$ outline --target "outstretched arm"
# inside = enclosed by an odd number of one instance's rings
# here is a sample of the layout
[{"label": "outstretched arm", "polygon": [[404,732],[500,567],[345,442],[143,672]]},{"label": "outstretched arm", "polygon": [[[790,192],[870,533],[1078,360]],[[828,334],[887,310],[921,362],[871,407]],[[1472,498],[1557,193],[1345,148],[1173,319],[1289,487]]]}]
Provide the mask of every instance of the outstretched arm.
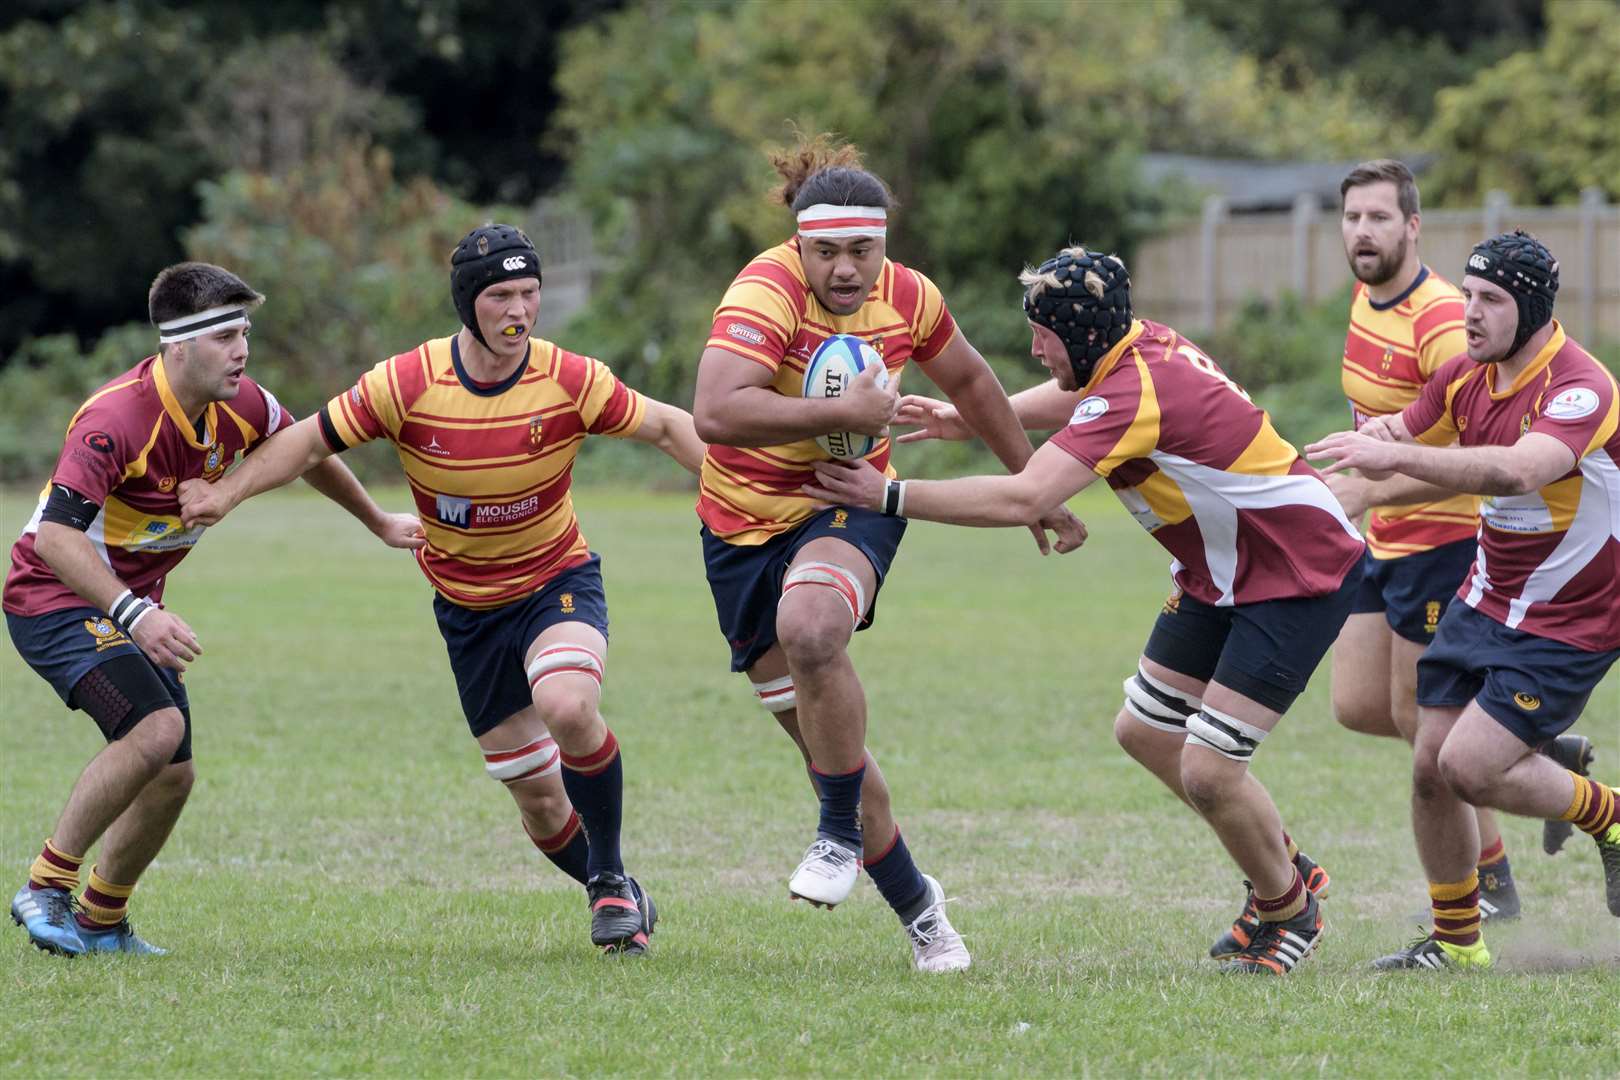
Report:
[{"label": "outstretched arm", "polygon": [[[963,440],[974,437],[975,433],[955,405],[920,395],[904,395],[894,421],[898,425],[916,426],[920,429],[899,436],[896,441],[902,443],[917,442],[930,439]],[[1019,425],[1026,431],[1051,431],[1065,426],[1081,398],[1079,393],[1060,390],[1055,381],[1050,381],[1012,395],[1009,401]]]},{"label": "outstretched arm", "polygon": [[426,538],[419,519],[414,514],[386,512],[377,504],[348,467],[335,455],[326,458],[303,474],[303,479],[319,492],[350,513],[388,546],[406,549],[420,549],[426,545]]},{"label": "outstretched arm", "polygon": [[245,499],[282,485],[307,472],[332,454],[320,432],[317,413],[270,437],[238,466],[219,480],[212,483],[198,479],[182,482],[179,491],[183,522],[186,526],[215,524]]},{"label": "outstretched arm", "polygon": [[694,474],[700,473],[702,461],[708,447],[697,435],[692,415],[677,407],[649,398],[644,398],[646,411],[640,426],[630,438],[656,447]]},{"label": "outstretched arm", "polygon": [[1354,432],[1338,432],[1306,447],[1309,456],[1330,459],[1332,463],[1322,471],[1330,473],[1353,467],[1377,479],[1396,473],[1452,491],[1486,495],[1518,495],[1534,491],[1567,473],[1577,460],[1574,451],[1556,438],[1537,432],[1527,433],[1511,446],[1434,447],[1408,442],[1389,442]]}]

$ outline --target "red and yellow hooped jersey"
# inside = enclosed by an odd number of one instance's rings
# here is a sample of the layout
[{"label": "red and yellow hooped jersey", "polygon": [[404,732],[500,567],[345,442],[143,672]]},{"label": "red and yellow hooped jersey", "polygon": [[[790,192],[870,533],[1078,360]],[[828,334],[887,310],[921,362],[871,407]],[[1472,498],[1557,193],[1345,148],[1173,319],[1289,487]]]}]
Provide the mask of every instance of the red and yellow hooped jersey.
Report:
[{"label": "red and yellow hooped jersey", "polygon": [[[801,396],[805,369],[818,346],[832,334],[853,334],[870,343],[882,356],[892,384],[897,386],[907,359],[925,363],[940,354],[956,334],[956,325],[937,287],[925,275],[888,259],[861,308],[849,316],[834,315],[821,305],[807,284],[796,238],[758,255],[736,277],[716,310],[707,348],[721,348],[760,365],[773,374],[770,389],[786,396]],[[788,444],[758,448],[711,445],[702,465],[698,514],[714,535],[732,544],[754,545],[791,528],[814,512],[812,502],[799,488],[813,478],[813,462],[829,458],[813,438]],[[890,442],[882,438],[865,458],[890,476]]]},{"label": "red and yellow hooped jersey", "polygon": [[1203,352],[1168,326],[1136,319],[1126,337],[1101,359],[1069,423],[1050,440],[1103,477],[1129,512],[1173,557],[1172,574],[1177,586],[1200,601],[1220,607],[1335,592],[1366,546],[1322,478],[1273,427],[1267,414]]},{"label": "red and yellow hooped jersey", "polygon": [[564,350],[545,340],[531,339],[526,362],[504,382],[486,387],[470,380],[461,364],[456,337],[436,339],[378,364],[350,389],[327,404],[321,414],[322,433],[335,451],[382,437],[394,442],[428,540],[416,557],[432,586],[450,602],[469,608],[495,608],[532,594],[558,573],[587,561],[589,553],[574,511],[570,490],[572,466],[586,435],[631,436],[645,417],[645,399],[620,381],[600,361]]},{"label": "red and yellow hooped jersey", "polygon": [[1498,367],[1459,356],[1445,364],[1401,417],[1410,435],[1428,445],[1510,446],[1532,431],[1560,439],[1577,457],[1570,470],[1551,483],[1523,495],[1486,497],[1480,507],[1479,548],[1473,570],[1457,593],[1465,603],[1505,626],[1595,652],[1620,648],[1620,391],[1612,374],[1556,325],[1555,333],[1533,362],[1507,387],[1497,388]]},{"label": "red and yellow hooped jersey", "polygon": [[199,478],[215,481],[246,453],[294,420],[269,392],[244,375],[235,398],[208,404],[196,425],[190,421],[172,391],[161,356],[152,356],[102,386],[80,407],[70,422],[64,447],[34,513],[12,551],[11,567],[4,589],[4,610],[21,615],[36,615],[84,605],[85,601],[60,581],[34,548],[37,530],[52,484],[63,484],[101,507],[86,533],[100,557],[134,594],[160,602],[168,574],[200,539],[206,527],[185,528],[181,522],[178,489],[183,481]]},{"label": "red and yellow hooped jersey", "polygon": [[[1404,294],[1386,303],[1372,302],[1363,283],[1355,284],[1342,365],[1342,383],[1356,429],[1372,417],[1397,413],[1413,402],[1440,365],[1466,350],[1462,294],[1454,285],[1424,267]],[[1473,537],[1476,533],[1478,500],[1472,495],[1459,495],[1438,502],[1398,508],[1374,507],[1368,520],[1367,543],[1376,558],[1397,558]]]}]

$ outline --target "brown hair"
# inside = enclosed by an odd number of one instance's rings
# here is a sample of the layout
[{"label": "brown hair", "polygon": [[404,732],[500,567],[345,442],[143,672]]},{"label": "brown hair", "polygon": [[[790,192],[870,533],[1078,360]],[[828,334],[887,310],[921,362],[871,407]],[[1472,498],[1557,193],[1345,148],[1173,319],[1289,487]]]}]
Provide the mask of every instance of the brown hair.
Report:
[{"label": "brown hair", "polygon": [[1365,186],[1380,182],[1390,182],[1396,186],[1398,204],[1403,216],[1409,219],[1420,212],[1419,192],[1413,174],[1403,162],[1393,159],[1377,159],[1358,164],[1346,176],[1341,184],[1341,206],[1344,197],[1351,188]]},{"label": "brown hair", "polygon": [[883,181],[864,168],[861,151],[852,144],[838,141],[832,133],[821,133],[810,137],[798,131],[796,146],[769,152],[769,160],[783,181],[770,192],[771,202],[779,202],[796,212],[815,204],[875,206],[892,209],[897,202]]},{"label": "brown hair", "polygon": [[238,304],[251,310],[266,299],[234,274],[216,265],[200,262],[184,262],[167,267],[158,273],[149,290],[148,304],[150,320],[154,325],[229,304]]}]

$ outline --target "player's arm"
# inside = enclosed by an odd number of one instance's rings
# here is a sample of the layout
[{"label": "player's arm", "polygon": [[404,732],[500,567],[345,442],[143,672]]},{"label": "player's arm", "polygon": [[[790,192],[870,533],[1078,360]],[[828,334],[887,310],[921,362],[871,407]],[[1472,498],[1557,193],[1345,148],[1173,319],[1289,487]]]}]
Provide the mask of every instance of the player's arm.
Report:
[{"label": "player's arm", "polygon": [[212,483],[198,479],[182,482],[179,491],[183,522],[186,526],[215,524],[247,498],[283,485],[307,472],[334,453],[321,432],[321,413],[315,413],[274,434],[221,479]]},{"label": "player's arm", "polygon": [[[898,436],[897,442],[915,442],[930,439],[964,440],[976,435],[954,405],[920,395],[902,396],[894,423],[917,426],[921,429]],[[1061,391],[1054,379],[1015,394],[1008,399],[1020,427],[1026,431],[1051,431],[1063,427],[1068,421],[1081,397],[1080,392]]]},{"label": "player's arm", "polygon": [[194,631],[176,615],[143,598],[137,598],[99,555],[86,533],[100,506],[67,486],[53,483],[35,538],[35,550],[58,579],[90,605],[109,614],[154,663],[180,672],[203,651]]},{"label": "player's arm", "polygon": [[1409,442],[1385,442],[1352,432],[1340,432],[1306,448],[1312,456],[1333,459],[1325,472],[1334,472],[1353,467],[1376,476],[1393,472],[1452,491],[1484,495],[1518,495],[1534,491],[1567,473],[1577,460],[1575,452],[1555,437],[1532,431],[1510,446],[1435,447]]},{"label": "player's arm", "polygon": [[705,350],[700,361],[693,411],[695,434],[704,442],[743,447],[773,446],[843,430],[873,436],[882,435],[897,406],[897,392],[876,385],[877,365],[873,365],[850,382],[846,393],[837,398],[815,399],[785,396],[772,388],[773,373],[762,364],[712,345]]},{"label": "player's arm", "polygon": [[[413,514],[387,512],[378,505],[353,473],[336,455],[327,457],[301,475],[311,487],[347,511],[389,547],[418,550],[426,545],[426,539],[419,519]],[[257,458],[257,453],[248,457],[238,471]]]},{"label": "player's arm", "polygon": [[703,458],[707,451],[707,445],[698,436],[692,415],[675,406],[644,397],[645,410],[642,422],[630,438],[656,447],[692,473],[700,473]]},{"label": "player's arm", "polygon": [[[912,518],[969,526],[990,527],[1024,525],[1049,513],[1097,479],[1094,471],[1057,446],[1048,443],[1035,453],[1020,473],[1003,476],[979,476],[937,481],[915,480],[889,481],[866,461],[816,461],[817,481],[805,488],[807,494],[833,504],[857,506]],[[1059,540],[1058,551],[1072,550],[1085,538],[1083,533],[1076,542]]]},{"label": "player's arm", "polygon": [[1323,478],[1341,504],[1347,516],[1353,520],[1359,519],[1370,507],[1399,507],[1437,502],[1455,496],[1459,492],[1396,473],[1383,480],[1374,480],[1365,476],[1339,471]]}]

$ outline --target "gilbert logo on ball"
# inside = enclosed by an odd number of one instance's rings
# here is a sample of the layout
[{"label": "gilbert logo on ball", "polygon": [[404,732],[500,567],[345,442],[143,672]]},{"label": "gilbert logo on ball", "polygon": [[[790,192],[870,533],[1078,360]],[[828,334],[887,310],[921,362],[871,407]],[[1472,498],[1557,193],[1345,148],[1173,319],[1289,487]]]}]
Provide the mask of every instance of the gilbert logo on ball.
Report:
[{"label": "gilbert logo on ball", "polygon": [[[815,351],[806,369],[803,386],[803,396],[807,398],[835,398],[843,396],[851,382],[870,366],[877,368],[876,383],[879,387],[887,387],[888,373],[881,357],[873,347],[855,335],[835,334],[826,339]],[[833,457],[851,459],[864,457],[872,452],[880,440],[875,437],[852,432],[832,432],[817,437],[818,444]]]}]

